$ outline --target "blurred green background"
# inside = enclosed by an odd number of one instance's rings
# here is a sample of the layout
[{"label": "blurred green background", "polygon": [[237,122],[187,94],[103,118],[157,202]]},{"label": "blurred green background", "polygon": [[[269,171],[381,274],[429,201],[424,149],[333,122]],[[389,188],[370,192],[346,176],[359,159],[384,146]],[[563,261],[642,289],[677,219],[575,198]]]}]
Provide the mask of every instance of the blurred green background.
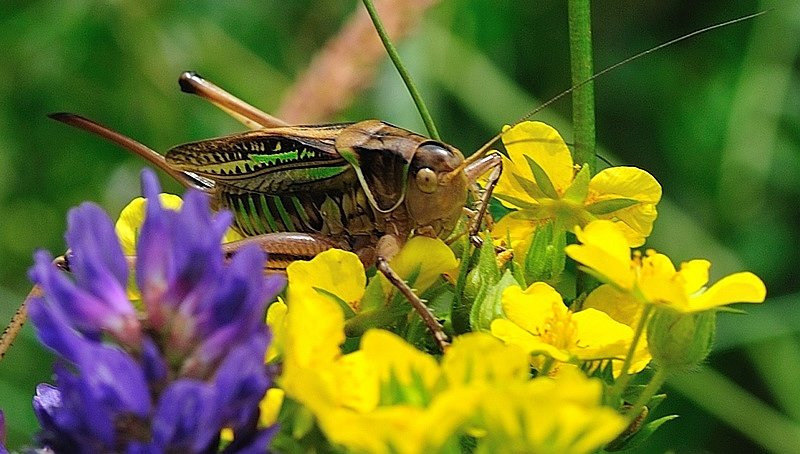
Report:
[{"label": "blurred green background", "polygon": [[[797,452],[800,448],[800,266],[800,101],[800,3],[793,1],[638,2],[606,0],[593,4],[595,63],[598,71],[633,54],[702,27],[774,6],[775,10],[758,19],[717,30],[664,49],[606,75],[596,82],[598,142],[608,160],[645,167],[662,183],[665,195],[650,245],[679,261],[702,256],[711,259],[713,278],[746,268],[766,280],[769,299],[763,306],[745,308],[750,315],[721,315],[716,349],[704,371],[668,382],[669,400],[656,410],[658,414],[678,413],[682,417],[664,426],[641,452]],[[264,110],[273,111],[319,49],[361,4],[354,1],[51,1],[0,1],[0,296],[0,320],[5,324],[30,287],[25,274],[36,247],[62,253],[67,209],[86,200],[101,203],[114,217],[125,203],[138,194],[138,175],[142,162],[102,140],[47,119],[48,112],[71,111],[93,118],[162,151],[175,144],[239,131],[244,128],[208,104],[179,92],[176,80],[182,70],[193,69]],[[565,3],[561,1],[442,0],[398,48],[420,85],[444,139],[463,150],[474,150],[500,129],[570,85]],[[0,366],[0,405],[6,412],[11,448],[28,439],[36,427],[29,401],[36,383],[50,379],[49,358],[35,347],[29,326]],[[374,84],[333,120],[378,118],[419,131],[424,130],[393,69],[383,61]],[[536,116],[559,127],[569,142],[569,99]]]}]

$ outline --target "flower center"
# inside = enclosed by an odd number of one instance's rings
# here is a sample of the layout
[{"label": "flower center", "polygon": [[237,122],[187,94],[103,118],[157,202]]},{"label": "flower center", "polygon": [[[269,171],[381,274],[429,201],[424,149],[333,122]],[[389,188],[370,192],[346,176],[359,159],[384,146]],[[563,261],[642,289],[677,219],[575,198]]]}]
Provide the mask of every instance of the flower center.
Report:
[{"label": "flower center", "polygon": [[572,311],[563,311],[563,303],[559,302],[553,302],[552,316],[546,319],[539,334],[540,339],[544,342],[562,350],[566,350],[577,344],[576,333],[577,335],[577,328],[572,316]]}]

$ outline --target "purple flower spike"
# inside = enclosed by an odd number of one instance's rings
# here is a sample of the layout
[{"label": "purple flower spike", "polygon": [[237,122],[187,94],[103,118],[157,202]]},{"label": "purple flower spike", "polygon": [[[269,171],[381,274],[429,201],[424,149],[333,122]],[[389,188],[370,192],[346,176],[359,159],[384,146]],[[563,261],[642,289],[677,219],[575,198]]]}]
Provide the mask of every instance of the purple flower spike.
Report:
[{"label": "purple flower spike", "polygon": [[264,452],[276,428],[257,428],[258,404],[273,380],[262,360],[270,339],[264,320],[265,307],[284,286],[284,279],[262,275],[265,256],[258,248],[243,248],[226,266],[220,241],[231,219],[230,213],[211,214],[205,194],[189,192],[180,213],[162,208],[158,199],[159,186],[153,172],[145,171],[142,176],[144,192],[150,201],[138,241],[136,271],[145,314],[137,313],[126,297],[128,269],[109,219],[96,206],[85,204],[70,212],[67,239],[76,259],[70,261],[74,280],[51,264],[52,256],[45,252],[37,252],[30,274],[46,295],[31,302],[30,314],[41,341],[60,356],[55,368],[56,386],[39,385],[33,407],[42,427],[38,442],[55,452],[118,452],[141,453],[184,452],[216,452],[221,429],[233,426],[236,438],[224,452]]}]

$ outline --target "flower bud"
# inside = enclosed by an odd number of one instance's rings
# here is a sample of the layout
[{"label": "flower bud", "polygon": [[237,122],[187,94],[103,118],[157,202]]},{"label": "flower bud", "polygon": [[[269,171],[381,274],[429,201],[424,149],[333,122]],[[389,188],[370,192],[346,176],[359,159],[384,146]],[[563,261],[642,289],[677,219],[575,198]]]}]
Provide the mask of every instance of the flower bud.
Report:
[{"label": "flower bud", "polygon": [[649,321],[647,338],[649,350],[657,363],[661,366],[673,371],[691,369],[699,365],[710,353],[715,333],[716,312],[712,311],[685,314],[667,309],[658,309]]}]

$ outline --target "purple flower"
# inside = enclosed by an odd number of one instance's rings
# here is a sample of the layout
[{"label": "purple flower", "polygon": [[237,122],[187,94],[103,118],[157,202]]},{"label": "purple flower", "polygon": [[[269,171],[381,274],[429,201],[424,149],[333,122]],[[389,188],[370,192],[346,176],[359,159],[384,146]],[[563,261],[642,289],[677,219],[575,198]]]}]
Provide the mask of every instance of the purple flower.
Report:
[{"label": "purple flower", "polygon": [[5,446],[6,436],[5,418],[2,410],[0,410],[0,454],[7,454],[8,452]]},{"label": "purple flower", "polygon": [[225,452],[266,449],[275,428],[257,428],[258,404],[272,382],[262,358],[271,338],[264,323],[265,306],[285,285],[282,277],[265,277],[262,272],[265,255],[258,247],[242,248],[227,264],[219,244],[231,220],[230,212],[211,214],[206,196],[193,190],[186,194],[183,208],[178,212],[161,208],[158,196],[160,189],[153,172],[143,171],[142,184],[148,204],[137,247],[136,280],[142,296],[143,312],[138,312],[126,297],[129,269],[109,218],[97,206],[86,203],[70,211],[66,238],[71,251],[68,260],[72,278],[52,264],[52,255],[38,251],[29,275],[45,294],[31,303],[30,314],[41,341],[59,355],[55,370],[56,386],[40,384],[34,398],[34,409],[42,427],[38,442],[58,452],[216,452],[221,428],[232,427],[236,437]]}]

